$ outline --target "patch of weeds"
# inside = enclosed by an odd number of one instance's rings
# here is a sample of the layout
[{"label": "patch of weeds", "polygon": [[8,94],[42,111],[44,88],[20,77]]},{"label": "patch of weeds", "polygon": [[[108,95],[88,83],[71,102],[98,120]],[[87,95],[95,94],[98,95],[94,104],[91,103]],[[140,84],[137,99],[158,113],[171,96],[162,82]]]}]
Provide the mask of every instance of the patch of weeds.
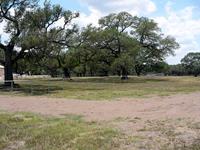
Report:
[{"label": "patch of weeds", "polygon": [[69,114],[65,114],[61,115],[65,117],[64,118],[76,121],[83,121],[82,118],[83,120],[83,116],[79,115]]},{"label": "patch of weeds", "polygon": [[149,120],[144,123],[144,127],[138,130],[137,130],[135,134],[138,135],[145,137],[142,141],[138,141],[136,150],[137,149],[145,149],[152,150],[156,149],[163,150],[200,150],[200,137],[199,132],[200,134],[199,122],[195,122],[190,119],[184,119],[178,118],[180,119],[176,119],[156,120]]},{"label": "patch of weeds", "polygon": [[20,113],[14,114],[6,113],[0,114],[0,149],[13,149],[11,148],[20,149],[43,150],[64,150],[68,149],[73,150],[93,150],[102,149],[104,150],[119,149],[122,139],[123,135],[116,130],[106,126],[94,123],[88,123],[83,121],[80,116],[68,115],[63,118],[42,117],[42,116],[30,114]]},{"label": "patch of weeds", "polygon": [[195,129],[200,130],[200,122],[196,122],[191,124],[190,122],[189,126],[191,129]]}]

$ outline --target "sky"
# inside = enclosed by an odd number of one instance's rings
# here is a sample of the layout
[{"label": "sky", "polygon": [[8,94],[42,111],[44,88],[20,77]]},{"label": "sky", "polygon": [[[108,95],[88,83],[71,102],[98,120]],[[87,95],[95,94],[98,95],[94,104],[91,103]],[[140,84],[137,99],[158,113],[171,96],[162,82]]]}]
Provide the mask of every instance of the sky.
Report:
[{"label": "sky", "polygon": [[170,35],[176,38],[177,42],[180,44],[180,48],[176,52],[176,56],[171,56],[166,59],[169,64],[175,64],[180,63],[180,61],[187,53],[192,52],[200,52],[200,0],[52,0],[51,2],[55,4],[59,4],[66,9],[79,12],[80,16],[76,22],[81,26],[85,26],[88,24],[92,23],[97,26],[98,19],[111,13],[117,13],[122,11],[126,11],[134,15],[143,16],[151,18],[155,20],[158,24],[162,31],[165,35]]}]

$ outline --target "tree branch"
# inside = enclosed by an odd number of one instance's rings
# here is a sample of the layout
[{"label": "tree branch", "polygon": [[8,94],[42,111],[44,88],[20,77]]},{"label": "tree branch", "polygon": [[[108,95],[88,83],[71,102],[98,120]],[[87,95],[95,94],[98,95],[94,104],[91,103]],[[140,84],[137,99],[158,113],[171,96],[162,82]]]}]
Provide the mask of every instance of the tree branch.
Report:
[{"label": "tree branch", "polygon": [[25,56],[25,49],[22,49],[18,54],[12,61],[13,63],[22,58]]},{"label": "tree branch", "polygon": [[17,19],[15,19],[12,17],[8,15],[8,11],[13,7],[15,6],[13,5],[17,5],[25,3],[25,0],[18,3],[17,4],[16,0],[13,0],[12,4],[4,11],[1,5],[0,4],[1,10],[0,16],[5,19],[13,23],[16,29],[16,32],[13,37],[8,44],[8,48],[9,47],[13,48],[14,47],[16,38],[21,34],[19,26],[19,23]]}]

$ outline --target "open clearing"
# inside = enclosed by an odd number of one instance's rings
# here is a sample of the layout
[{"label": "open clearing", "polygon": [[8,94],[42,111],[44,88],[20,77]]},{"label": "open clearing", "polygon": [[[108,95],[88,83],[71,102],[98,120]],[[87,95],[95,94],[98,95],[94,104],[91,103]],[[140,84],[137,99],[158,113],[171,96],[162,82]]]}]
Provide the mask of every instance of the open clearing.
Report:
[{"label": "open clearing", "polygon": [[124,118],[133,118],[137,117],[145,119],[156,119],[171,118],[190,117],[200,119],[200,93],[192,93],[186,95],[186,94],[163,97],[158,97],[142,99],[134,99],[114,101],[86,101],[76,100],[60,99],[40,97],[20,97],[0,96],[0,109],[3,109],[16,112],[14,111],[32,112],[39,113],[45,115],[51,115],[58,116],[64,114],[71,114],[80,115],[84,116],[87,120],[110,120],[121,117]]},{"label": "open clearing", "polygon": [[[16,90],[9,92],[1,91],[0,100],[0,130],[0,149],[7,150],[28,150],[26,149],[41,150],[97,150],[101,149],[106,150],[200,150],[200,82],[199,78],[185,77],[178,78],[173,77],[151,78],[137,78],[133,77],[128,81],[122,82],[114,78],[89,78],[79,79],[77,78],[72,81],[51,80],[50,82],[45,80],[33,80],[21,82],[21,89]],[[45,93],[47,85],[49,89],[48,93]],[[30,93],[30,87],[36,88]]]},{"label": "open clearing", "polygon": [[[183,150],[200,150],[200,145],[200,92],[195,93],[185,94],[172,95],[174,96],[148,98],[144,99],[128,99],[116,101],[89,101],[75,100],[59,99],[40,97],[22,97],[0,96],[0,109],[10,112],[32,112],[42,114],[42,115],[53,116],[57,118],[53,121],[38,119],[34,125],[31,121],[27,123],[26,118],[30,119],[30,116],[22,115],[13,115],[5,113],[1,114],[0,119],[5,118],[0,123],[1,128],[4,132],[1,133],[0,144],[5,150],[12,149],[26,149],[27,147],[39,150],[50,149],[49,145],[54,149],[82,149],[86,150],[101,149],[113,149],[160,150],[174,150],[178,149]],[[66,116],[74,116],[70,119],[65,119]],[[79,121],[81,115],[85,121]],[[6,143],[5,137],[11,142]],[[51,145],[52,141],[54,141],[55,145]],[[74,133],[70,133],[73,131],[78,131]],[[27,127],[28,129],[24,128],[23,126]],[[28,131],[31,135],[27,133]]]}]

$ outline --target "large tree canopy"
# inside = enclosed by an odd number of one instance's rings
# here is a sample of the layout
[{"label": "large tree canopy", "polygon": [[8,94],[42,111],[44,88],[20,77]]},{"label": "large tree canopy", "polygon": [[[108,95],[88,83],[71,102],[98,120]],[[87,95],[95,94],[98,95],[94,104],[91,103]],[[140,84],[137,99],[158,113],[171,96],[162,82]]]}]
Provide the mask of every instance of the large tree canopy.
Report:
[{"label": "large tree canopy", "polygon": [[140,18],[135,16],[135,17],[130,14],[126,12],[122,12],[118,14],[111,14],[100,19],[99,24],[100,28],[96,28],[94,33],[93,31],[91,37],[88,40],[90,44],[85,48],[88,49],[92,45],[94,46],[90,49],[101,49],[105,50],[109,52],[107,57],[112,58],[110,63],[112,69],[122,75],[122,78],[126,79],[129,72],[135,68],[136,73],[139,75],[145,67],[156,66],[156,64],[162,63],[165,59],[165,57],[169,55],[173,55],[175,49],[179,48],[179,44],[175,40],[173,37],[168,36],[164,36],[157,24],[153,20],[143,17]]},{"label": "large tree canopy", "polygon": [[142,17],[138,19],[136,26],[133,27],[131,32],[132,36],[136,38],[140,45],[140,49],[137,54],[135,58],[135,69],[137,74],[140,75],[142,71],[144,68],[164,61],[165,57],[169,55],[174,55],[174,50],[179,48],[179,45],[173,37],[169,36],[164,36],[157,24],[153,20],[143,17]]},{"label": "large tree canopy", "polygon": [[64,10],[60,5],[51,5],[49,1],[45,0],[43,5],[38,5],[38,0],[0,0],[0,23],[4,25],[4,34],[1,35],[0,48],[0,63],[5,66],[5,84],[10,86],[13,80],[13,70],[18,73],[37,73],[39,74],[46,73],[54,76],[62,72],[64,76],[70,78],[72,72],[81,76],[92,75],[102,75],[117,74],[122,76],[122,79],[127,79],[129,74],[134,72],[134,68],[138,76],[146,66],[148,71],[150,67],[157,69],[155,66],[163,63],[166,56],[174,54],[174,50],[180,47],[173,37],[168,36],[164,36],[157,24],[149,18],[133,16],[126,12],[121,12],[117,14],[113,13],[99,19],[99,26],[95,27],[91,25],[86,26],[80,30],[77,25],[72,23],[74,18],[78,18],[79,14]]},{"label": "large tree canopy", "polygon": [[[4,53],[4,59],[0,61],[5,67],[5,80],[13,80],[12,68],[13,62],[20,58],[27,48],[26,47],[19,44],[19,39],[23,32],[25,33],[26,29],[27,30],[26,26],[26,22],[27,18],[26,19],[27,10],[32,10],[35,6],[36,8],[37,2],[34,0],[1,0],[0,3],[0,23],[1,23],[5,24],[4,28],[4,32],[9,35],[7,36],[9,37],[2,37],[2,34],[1,37],[0,48]],[[4,43],[1,39],[5,40],[6,39]],[[16,47],[20,45],[20,48]]]},{"label": "large tree canopy", "polygon": [[[39,7],[36,0],[0,0],[0,23],[5,23],[4,29],[5,33],[9,35],[8,37],[2,37],[0,38],[6,40],[4,43],[2,39],[0,44],[0,48],[4,53],[5,59],[1,60],[0,61],[5,67],[5,77],[6,85],[10,85],[13,78],[13,65],[17,60],[22,58],[28,53],[33,51],[42,50],[46,51],[56,44],[59,44],[64,46],[68,46],[71,42],[68,42],[69,36],[76,29],[75,25],[70,28],[67,28],[71,22],[73,18],[79,17],[77,13],[73,13],[70,11],[66,11],[61,7],[59,5],[51,6],[49,2],[45,0],[44,7]],[[59,27],[55,25],[59,20],[63,20],[64,24]]]},{"label": "large tree canopy", "polygon": [[131,27],[134,27],[136,23],[138,18],[134,17],[130,14],[126,12],[122,12],[118,14],[111,14],[100,19],[99,22],[101,30],[103,30],[102,34],[104,41],[100,42],[101,47],[110,51],[115,59],[112,63],[114,63],[112,65],[117,72],[122,75],[122,79],[127,79],[127,76],[129,71],[132,65],[132,69],[133,67],[133,58],[135,54],[138,49],[138,44],[136,40],[136,39],[131,37],[129,32]]}]

